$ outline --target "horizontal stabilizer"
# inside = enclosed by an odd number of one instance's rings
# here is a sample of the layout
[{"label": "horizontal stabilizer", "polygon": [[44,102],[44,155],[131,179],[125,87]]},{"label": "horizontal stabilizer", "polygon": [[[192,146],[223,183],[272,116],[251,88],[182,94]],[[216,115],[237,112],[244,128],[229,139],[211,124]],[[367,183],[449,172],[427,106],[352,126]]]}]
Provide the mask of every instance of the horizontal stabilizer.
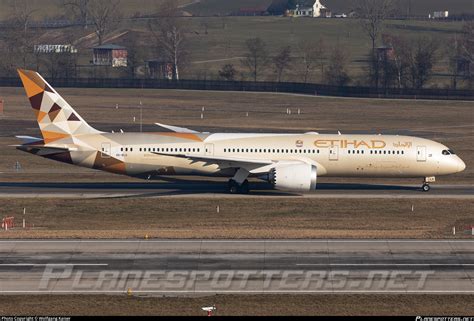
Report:
[{"label": "horizontal stabilizer", "polygon": [[76,148],[69,148],[53,147],[41,145],[16,145],[15,147],[20,150],[34,154],[41,156],[51,155],[63,153],[68,153],[72,151],[77,150]]},{"label": "horizontal stabilizer", "polygon": [[43,141],[43,140],[44,139],[35,137],[29,136],[14,136],[17,138],[21,140],[22,142],[22,144],[31,144]]}]

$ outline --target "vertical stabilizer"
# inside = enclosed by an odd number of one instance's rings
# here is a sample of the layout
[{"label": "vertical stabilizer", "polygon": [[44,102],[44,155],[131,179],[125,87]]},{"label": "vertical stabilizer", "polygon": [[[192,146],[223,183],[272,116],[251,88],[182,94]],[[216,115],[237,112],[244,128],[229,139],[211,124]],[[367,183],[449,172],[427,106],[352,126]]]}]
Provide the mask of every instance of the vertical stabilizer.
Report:
[{"label": "vertical stabilizer", "polygon": [[18,72],[23,83],[24,88],[29,99],[32,107],[35,112],[38,124],[42,133],[45,144],[68,138],[72,139],[75,136],[86,134],[100,133],[86,122],[37,72],[28,70],[19,69]]}]

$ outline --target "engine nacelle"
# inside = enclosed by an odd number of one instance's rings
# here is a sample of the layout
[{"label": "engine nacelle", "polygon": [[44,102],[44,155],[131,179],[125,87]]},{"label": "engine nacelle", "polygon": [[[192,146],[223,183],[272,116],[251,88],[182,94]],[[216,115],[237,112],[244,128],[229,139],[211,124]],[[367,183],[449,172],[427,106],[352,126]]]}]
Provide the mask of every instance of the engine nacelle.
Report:
[{"label": "engine nacelle", "polygon": [[317,167],[313,165],[309,164],[283,164],[277,166],[270,171],[269,176],[269,180],[277,189],[301,191],[308,191],[316,189],[317,175]]}]

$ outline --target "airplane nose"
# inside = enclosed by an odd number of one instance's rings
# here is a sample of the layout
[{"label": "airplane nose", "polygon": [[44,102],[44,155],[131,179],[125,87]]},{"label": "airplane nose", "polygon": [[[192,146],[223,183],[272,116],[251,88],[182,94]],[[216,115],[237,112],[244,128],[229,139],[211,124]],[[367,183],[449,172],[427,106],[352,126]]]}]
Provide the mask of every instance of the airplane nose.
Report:
[{"label": "airplane nose", "polygon": [[459,158],[458,163],[458,172],[462,172],[466,167],[465,163]]}]

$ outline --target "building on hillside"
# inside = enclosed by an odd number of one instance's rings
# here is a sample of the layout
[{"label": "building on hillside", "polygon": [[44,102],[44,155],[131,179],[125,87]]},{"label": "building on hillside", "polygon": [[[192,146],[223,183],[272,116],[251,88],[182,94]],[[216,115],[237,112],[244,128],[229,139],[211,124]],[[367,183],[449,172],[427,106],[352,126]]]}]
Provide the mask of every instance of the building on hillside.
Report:
[{"label": "building on hillside", "polygon": [[72,45],[71,44],[61,45],[55,44],[57,45],[45,44],[41,44],[37,45],[34,45],[34,53],[36,54],[40,54],[61,53],[68,53],[75,54],[77,53],[77,49]]},{"label": "building on hillside", "polygon": [[294,9],[290,9],[290,15],[294,17],[331,17],[331,11],[322,4],[321,4],[320,0],[297,0],[296,5]]},{"label": "building on hillside", "polygon": [[377,59],[382,62],[387,61],[391,61],[395,59],[395,55],[394,48],[391,46],[387,46],[383,45],[376,48]]},{"label": "building on hillside", "polygon": [[146,64],[147,76],[152,79],[165,79],[172,80],[173,78],[173,64],[174,63],[163,60],[157,59],[153,59],[155,60],[150,60],[146,61]]},{"label": "building on hillside", "polygon": [[93,65],[100,66],[125,67],[127,67],[128,52],[126,47],[110,44],[107,44],[99,46],[93,48],[93,59],[92,61]]},{"label": "building on hillside", "polygon": [[434,14],[429,14],[429,18],[432,19],[443,19],[448,18],[449,14],[449,12],[447,11],[436,11],[432,13]]},{"label": "building on hillside", "polygon": [[260,6],[258,7],[242,7],[236,12],[232,13],[232,15],[239,16],[262,16],[266,14],[267,12],[267,8],[264,6]]}]

